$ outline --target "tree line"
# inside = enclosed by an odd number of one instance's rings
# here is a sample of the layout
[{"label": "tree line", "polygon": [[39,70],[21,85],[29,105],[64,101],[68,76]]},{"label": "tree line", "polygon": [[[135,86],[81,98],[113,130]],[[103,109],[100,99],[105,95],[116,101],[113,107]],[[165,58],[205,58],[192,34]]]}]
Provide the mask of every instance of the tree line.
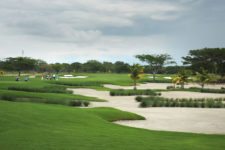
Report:
[{"label": "tree line", "polygon": [[[189,69],[195,72],[199,72],[200,68],[206,70],[210,73],[218,74],[224,77],[225,73],[225,48],[204,48],[202,49],[190,50],[188,56],[182,57],[183,61],[183,65],[179,66],[175,63],[170,55],[166,54],[160,54],[156,55],[154,54],[150,54],[136,55],[135,57],[141,61],[139,62],[146,62],[148,65],[143,66],[145,73],[152,73],[153,75],[158,73],[165,74],[174,74],[178,72],[183,69]],[[116,61],[115,63],[109,62],[101,62],[97,60],[90,60],[84,63],[77,62],[71,63],[58,63],[48,64],[45,60],[36,59],[28,57],[8,57],[0,61],[0,70],[9,71],[16,71],[20,74],[23,71],[48,72],[60,73],[61,72],[69,72],[67,73],[75,72],[80,73],[78,72],[98,73],[96,72],[113,73],[129,73],[132,65],[122,61]]]}]

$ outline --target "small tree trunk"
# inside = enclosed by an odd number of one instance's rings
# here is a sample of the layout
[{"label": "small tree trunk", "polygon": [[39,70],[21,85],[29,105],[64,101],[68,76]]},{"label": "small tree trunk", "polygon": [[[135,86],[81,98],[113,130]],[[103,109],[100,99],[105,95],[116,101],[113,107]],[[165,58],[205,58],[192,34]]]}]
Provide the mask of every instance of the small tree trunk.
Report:
[{"label": "small tree trunk", "polygon": [[138,89],[136,87],[136,80],[134,80],[134,90]]},{"label": "small tree trunk", "polygon": [[18,74],[19,78],[21,75],[21,71],[19,71]]},{"label": "small tree trunk", "polygon": [[181,88],[184,89],[184,82],[181,83]]},{"label": "small tree trunk", "polygon": [[155,70],[153,73],[153,81],[155,81],[156,75]]},{"label": "small tree trunk", "polygon": [[202,90],[204,87],[204,83],[202,83],[201,86]]}]

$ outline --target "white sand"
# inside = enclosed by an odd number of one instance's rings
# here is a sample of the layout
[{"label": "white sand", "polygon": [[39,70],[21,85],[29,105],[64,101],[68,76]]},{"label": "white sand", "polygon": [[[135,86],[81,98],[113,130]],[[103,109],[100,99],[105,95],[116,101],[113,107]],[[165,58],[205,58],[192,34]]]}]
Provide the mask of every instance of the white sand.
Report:
[{"label": "white sand", "polygon": [[[109,92],[105,91],[98,91],[91,89],[70,89],[76,94],[88,96],[96,97],[107,100],[109,102],[92,102],[91,107],[112,107],[126,111],[132,112],[140,115],[145,117],[147,120],[137,121],[119,121],[115,123],[129,126],[142,128],[156,130],[172,131],[191,132],[197,133],[218,134],[225,134],[225,109],[210,109],[204,108],[206,109],[196,108],[139,108],[138,103],[134,100],[135,96],[117,96],[113,97],[109,95]],[[176,97],[182,98],[191,97],[195,98],[210,97],[225,97],[225,94],[210,94],[206,93],[186,92],[163,92],[162,96],[175,98]]]},{"label": "white sand", "polygon": [[[140,84],[136,87],[139,89],[166,89],[167,86],[171,86],[174,84],[168,83],[147,83],[145,84]],[[133,89],[133,86],[122,86],[116,85],[106,84],[103,86],[111,89]],[[217,89],[221,89],[221,87],[225,87],[225,84],[209,84],[205,85],[205,88]],[[198,84],[190,83],[186,85],[185,84],[185,88],[195,87],[199,87],[200,89],[200,85]]]},{"label": "white sand", "polygon": [[76,79],[74,78],[83,79],[89,77],[87,76],[64,76],[59,78],[70,79]]}]

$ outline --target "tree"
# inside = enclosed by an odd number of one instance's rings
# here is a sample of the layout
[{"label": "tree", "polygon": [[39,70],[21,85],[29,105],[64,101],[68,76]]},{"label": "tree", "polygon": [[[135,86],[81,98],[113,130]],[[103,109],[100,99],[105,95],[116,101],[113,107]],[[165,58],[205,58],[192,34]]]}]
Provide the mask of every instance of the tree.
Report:
[{"label": "tree", "polygon": [[117,61],[116,63],[115,61],[114,68],[114,72],[119,73],[128,73],[130,71],[129,66],[130,68],[129,64],[125,63],[121,61]]},{"label": "tree", "polygon": [[62,69],[63,68],[62,64],[58,63],[54,63],[56,64],[51,64],[52,69],[58,74]]},{"label": "tree", "polygon": [[208,71],[202,68],[201,67],[201,71],[200,72],[196,72],[196,80],[200,85],[202,88],[203,89],[205,84],[211,80],[211,78],[209,74],[208,75]]},{"label": "tree", "polygon": [[22,71],[26,71],[35,70],[36,62],[37,60],[27,57],[18,57],[12,58],[14,57],[9,57],[7,58],[2,61],[1,60],[1,65],[2,69],[12,71],[18,71],[18,76],[20,76],[21,72]]},{"label": "tree", "polygon": [[107,73],[109,73],[113,71],[114,67],[113,63],[109,62],[103,62],[103,71]]},{"label": "tree", "polygon": [[82,70],[82,64],[78,62],[75,62],[71,64],[71,67],[74,72],[81,72]]},{"label": "tree", "polygon": [[176,62],[172,61],[172,57],[171,56],[167,54],[151,55],[146,55],[142,54],[144,55],[136,55],[135,57],[139,59],[139,60],[143,62],[147,62],[149,65],[152,71],[153,77],[154,82],[155,80],[155,76],[159,71],[159,70],[163,68],[164,65],[169,64],[175,63]]},{"label": "tree", "polygon": [[141,74],[143,74],[143,70],[144,68],[138,64],[134,64],[134,65],[130,67],[131,75],[130,73],[130,78],[133,80],[134,84],[134,90],[138,89],[136,88],[137,80],[138,80],[141,78]]},{"label": "tree", "polygon": [[188,83],[188,79],[190,76],[192,72],[189,70],[184,69],[179,71],[177,76],[172,80],[173,82],[173,83],[181,85],[181,88],[184,89],[185,82],[186,83]]},{"label": "tree", "polygon": [[203,48],[205,49],[190,50],[188,56],[184,57],[182,57],[184,61],[183,62],[184,65],[189,65],[190,69],[197,72],[201,71],[198,69],[203,68],[209,71],[209,73],[212,73],[219,74],[224,77],[225,73],[225,48]]},{"label": "tree", "polygon": [[103,69],[102,63],[96,60],[91,60],[87,61],[87,62],[83,64],[83,67],[84,71],[89,72],[96,73],[97,72],[101,72]]}]

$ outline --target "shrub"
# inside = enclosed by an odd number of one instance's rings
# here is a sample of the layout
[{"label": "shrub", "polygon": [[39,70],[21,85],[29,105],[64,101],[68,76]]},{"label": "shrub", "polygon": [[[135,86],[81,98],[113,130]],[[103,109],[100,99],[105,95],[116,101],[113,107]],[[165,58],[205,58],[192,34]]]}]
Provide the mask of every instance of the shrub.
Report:
[{"label": "shrub", "polygon": [[134,99],[138,102],[141,102],[143,98],[140,96],[138,96]]},{"label": "shrub", "polygon": [[175,89],[174,86],[167,86],[166,88],[167,90],[174,89]]},{"label": "shrub", "polygon": [[82,106],[82,101],[78,100],[72,100],[74,101],[70,101],[69,104],[71,106],[79,107]]},{"label": "shrub", "polygon": [[90,104],[90,102],[88,101],[83,101],[83,105],[86,107],[88,107]]},{"label": "shrub", "polygon": [[147,104],[147,101],[143,101],[140,103],[140,107],[149,107],[149,104]]},{"label": "shrub", "polygon": [[3,100],[11,101],[15,101],[16,99],[17,98],[11,95],[2,95],[1,98]]}]

